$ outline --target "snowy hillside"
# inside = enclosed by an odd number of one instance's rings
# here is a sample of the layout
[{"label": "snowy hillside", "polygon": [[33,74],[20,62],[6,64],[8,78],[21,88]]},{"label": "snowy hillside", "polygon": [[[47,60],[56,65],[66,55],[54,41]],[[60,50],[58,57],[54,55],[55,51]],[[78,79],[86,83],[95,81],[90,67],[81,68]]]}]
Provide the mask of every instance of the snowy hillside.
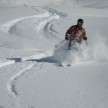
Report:
[{"label": "snowy hillside", "polygon": [[[1,0],[0,3],[0,108],[107,108],[108,106],[108,42],[108,35],[107,31],[108,25],[108,1],[106,0],[100,1],[102,0],[54,0],[56,1],[48,0]],[[68,45],[68,41],[65,41],[56,48],[55,47],[59,43],[63,41],[67,30],[71,25],[75,25],[79,18],[84,18],[84,27],[87,32],[88,41],[88,46],[85,40],[80,47],[80,51],[77,53],[72,50],[70,52],[67,47]],[[63,64],[65,66],[60,68],[59,64]],[[69,68],[66,64],[72,64]]]}]

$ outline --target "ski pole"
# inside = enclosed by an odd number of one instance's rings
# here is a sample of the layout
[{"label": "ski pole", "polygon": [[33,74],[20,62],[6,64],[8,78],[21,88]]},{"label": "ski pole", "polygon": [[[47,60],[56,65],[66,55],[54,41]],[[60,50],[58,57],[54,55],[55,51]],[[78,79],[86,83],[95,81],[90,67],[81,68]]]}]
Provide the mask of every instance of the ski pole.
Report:
[{"label": "ski pole", "polygon": [[64,40],[59,43],[60,44],[55,45],[55,49],[56,48],[62,43],[66,40],[64,38]]},{"label": "ski pole", "polygon": [[86,39],[86,43],[88,47],[88,43]]}]

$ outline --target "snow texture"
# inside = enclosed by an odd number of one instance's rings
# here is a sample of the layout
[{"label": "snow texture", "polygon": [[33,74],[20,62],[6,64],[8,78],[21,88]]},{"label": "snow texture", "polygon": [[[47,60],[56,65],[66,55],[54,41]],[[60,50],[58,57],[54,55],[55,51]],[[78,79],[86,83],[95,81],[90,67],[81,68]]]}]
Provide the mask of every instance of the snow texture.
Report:
[{"label": "snow texture", "polygon": [[[53,0],[17,0],[1,0],[0,3],[0,108],[107,108],[108,104],[108,40],[108,34],[107,30],[108,26],[108,1],[104,0]],[[68,46],[69,42],[64,40],[66,31],[70,26],[75,25],[79,18],[84,18],[84,25],[83,25],[86,30],[88,41],[83,41],[81,45],[77,44],[70,49],[72,50],[68,50]],[[58,66],[61,64],[63,66]],[[67,66],[69,64],[72,66]]]}]

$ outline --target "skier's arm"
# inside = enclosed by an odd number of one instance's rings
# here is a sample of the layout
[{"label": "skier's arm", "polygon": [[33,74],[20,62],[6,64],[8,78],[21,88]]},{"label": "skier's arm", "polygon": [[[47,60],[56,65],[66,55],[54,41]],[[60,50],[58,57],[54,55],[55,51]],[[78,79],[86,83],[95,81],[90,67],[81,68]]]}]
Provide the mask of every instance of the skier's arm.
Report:
[{"label": "skier's arm", "polygon": [[85,29],[83,29],[83,39],[86,40],[87,40],[86,33]]},{"label": "skier's arm", "polygon": [[72,27],[70,27],[67,31],[65,36],[68,34],[72,33],[71,32]]},{"label": "skier's arm", "polygon": [[73,29],[73,26],[71,26],[67,31],[65,35],[65,39],[68,40],[68,38],[69,38],[71,33]]}]

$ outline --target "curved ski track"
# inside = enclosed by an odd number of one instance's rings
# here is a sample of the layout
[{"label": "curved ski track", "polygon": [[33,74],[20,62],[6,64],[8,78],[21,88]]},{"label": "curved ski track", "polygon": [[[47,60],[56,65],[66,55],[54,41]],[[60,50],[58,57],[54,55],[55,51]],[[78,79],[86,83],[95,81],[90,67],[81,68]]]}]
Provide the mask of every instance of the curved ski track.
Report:
[{"label": "curved ski track", "polygon": [[[37,22],[37,21],[39,22],[37,26],[35,28],[37,32],[38,33],[43,35],[47,37],[47,34],[50,33],[55,34],[55,36],[57,35],[61,35],[58,33],[54,30],[53,30],[52,26],[53,28],[53,22],[54,24],[56,20],[60,19],[61,15],[62,17],[66,17],[61,14],[60,14],[52,9],[43,9],[42,7],[43,13],[41,14],[30,16],[19,18],[6,23],[6,24],[1,25],[0,28],[3,32],[11,34],[11,30],[14,29],[12,28],[17,26],[17,24],[18,24],[25,21],[25,20],[29,20],[33,23]],[[19,79],[29,70],[33,68],[36,63],[32,62],[34,63],[31,63],[30,65],[23,69],[18,72],[9,79],[7,83],[7,88],[8,92],[12,97],[13,98],[17,97],[18,95],[18,91],[16,89],[16,81],[18,81],[18,79]],[[10,61],[7,65],[13,65],[11,64],[14,63],[15,66],[15,61],[13,62],[11,63],[12,60],[10,60]],[[5,66],[7,66],[5,65],[1,66],[1,68]],[[23,61],[26,62],[26,61],[27,60]],[[21,62],[23,62],[22,60]]]},{"label": "curved ski track", "polygon": [[15,88],[16,84],[15,86],[15,83],[18,79],[19,78],[21,77],[29,70],[36,64],[34,63],[31,64],[27,67],[24,69],[20,71],[12,77],[10,79],[7,85],[7,87],[9,94],[13,97],[14,97],[18,94]]}]

